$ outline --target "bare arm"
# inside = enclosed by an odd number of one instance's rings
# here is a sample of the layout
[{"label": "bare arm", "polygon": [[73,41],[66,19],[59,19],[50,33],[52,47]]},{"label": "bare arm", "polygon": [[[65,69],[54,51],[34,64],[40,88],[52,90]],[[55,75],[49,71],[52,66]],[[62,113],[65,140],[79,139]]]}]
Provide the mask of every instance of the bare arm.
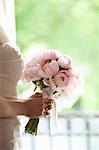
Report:
[{"label": "bare arm", "polygon": [[[0,96],[0,118],[10,117],[14,117],[20,115],[24,115],[29,117],[36,118],[42,116],[42,112],[44,108],[45,110],[45,115],[48,115],[49,114],[49,110],[52,108],[51,104],[52,100],[50,99],[43,99],[42,95],[38,93],[36,93],[26,100],[22,101],[24,100],[15,100],[11,101],[8,99]],[[49,104],[50,102],[50,106]],[[44,114],[43,115],[44,117]]]},{"label": "bare arm", "polygon": [[0,96],[0,116],[1,118],[8,117],[13,117],[18,115],[22,115],[20,114],[24,113],[24,103],[20,101],[19,102],[15,101],[11,101],[8,99]]},{"label": "bare arm", "polygon": [[0,96],[0,116],[1,118],[10,117],[14,117],[19,115],[23,115],[31,117],[37,117],[41,115],[42,114],[43,106],[43,100],[42,96],[39,96],[35,94],[35,96],[34,94],[31,98],[27,98],[29,99],[22,101],[24,100],[15,100],[11,101],[11,100]]}]

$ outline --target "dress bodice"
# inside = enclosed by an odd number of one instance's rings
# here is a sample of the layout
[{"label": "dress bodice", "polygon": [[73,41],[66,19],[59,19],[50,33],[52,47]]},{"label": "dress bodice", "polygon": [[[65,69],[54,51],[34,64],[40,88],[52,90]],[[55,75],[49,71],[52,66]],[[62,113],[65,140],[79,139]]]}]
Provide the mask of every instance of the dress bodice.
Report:
[{"label": "dress bodice", "polygon": [[18,51],[17,51],[12,47],[8,44],[6,43],[1,45],[0,46],[0,95],[6,97],[16,97],[17,95],[17,88],[16,90],[18,81],[20,79],[22,71],[23,65],[23,63],[22,58]]},{"label": "dress bodice", "polygon": [[[7,43],[0,45],[0,95],[6,97],[10,98],[10,100],[13,100],[14,97],[17,97],[17,84],[19,79],[20,79],[22,71],[23,66],[23,62],[20,54],[11,46]],[[14,136],[14,133],[17,127],[17,133],[18,131],[19,122],[17,118],[18,117],[10,117],[8,118],[0,118],[0,150],[14,150],[16,149],[15,142],[17,140],[13,139],[17,137]],[[18,150],[20,149],[19,147]]]}]

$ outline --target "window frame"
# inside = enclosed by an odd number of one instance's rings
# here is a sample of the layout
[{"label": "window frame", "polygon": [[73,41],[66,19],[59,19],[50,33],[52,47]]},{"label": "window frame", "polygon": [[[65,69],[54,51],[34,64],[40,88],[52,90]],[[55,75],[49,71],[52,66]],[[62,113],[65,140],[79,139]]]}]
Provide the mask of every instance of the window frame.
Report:
[{"label": "window frame", "polygon": [[15,0],[0,0],[0,23],[5,30],[11,42],[11,43],[16,44],[16,32],[15,17]]}]

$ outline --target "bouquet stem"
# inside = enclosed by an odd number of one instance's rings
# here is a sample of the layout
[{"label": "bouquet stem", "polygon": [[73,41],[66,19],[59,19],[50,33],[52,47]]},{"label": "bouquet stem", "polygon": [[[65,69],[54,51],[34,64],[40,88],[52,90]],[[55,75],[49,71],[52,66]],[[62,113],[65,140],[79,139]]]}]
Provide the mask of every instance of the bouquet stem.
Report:
[{"label": "bouquet stem", "polygon": [[29,120],[26,126],[25,127],[25,133],[28,133],[33,135],[37,135],[37,131],[39,120],[39,118],[35,118],[37,119],[29,119]]}]

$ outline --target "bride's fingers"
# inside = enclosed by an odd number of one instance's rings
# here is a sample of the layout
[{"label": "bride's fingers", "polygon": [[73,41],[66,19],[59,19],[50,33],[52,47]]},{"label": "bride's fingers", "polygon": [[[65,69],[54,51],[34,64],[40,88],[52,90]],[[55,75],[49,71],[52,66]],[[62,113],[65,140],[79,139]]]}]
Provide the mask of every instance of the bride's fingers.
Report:
[{"label": "bride's fingers", "polygon": [[45,111],[44,114],[46,116],[48,116],[50,113],[47,111]]},{"label": "bride's fingers", "polygon": [[46,105],[46,102],[43,106],[42,116],[45,117],[49,116],[50,114],[50,110],[52,109],[52,105],[49,101]]},{"label": "bride's fingers", "polygon": [[44,103],[43,108],[46,109],[50,110],[52,107],[52,105],[50,104],[45,104]]},{"label": "bride's fingers", "polygon": [[43,108],[42,114],[44,117],[49,116],[50,112],[50,111],[52,108],[52,104],[50,103],[46,103],[48,104],[44,103]]},{"label": "bride's fingers", "polygon": [[48,109],[43,109],[42,116],[45,117],[49,116],[50,113]]},{"label": "bride's fingers", "polygon": [[46,109],[50,110],[52,107],[52,102],[50,101],[46,103],[45,101],[43,104],[43,108]]},{"label": "bride's fingers", "polygon": [[44,103],[46,104],[50,103],[51,105],[53,103],[53,99],[46,99],[48,98],[44,99]]}]

